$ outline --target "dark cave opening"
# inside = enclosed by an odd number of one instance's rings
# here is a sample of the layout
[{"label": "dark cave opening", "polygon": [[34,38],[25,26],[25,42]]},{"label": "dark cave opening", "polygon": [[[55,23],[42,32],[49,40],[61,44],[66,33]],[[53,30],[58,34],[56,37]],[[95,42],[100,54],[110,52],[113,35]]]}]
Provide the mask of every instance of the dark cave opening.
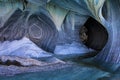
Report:
[{"label": "dark cave opening", "polygon": [[94,19],[90,17],[86,22],[82,28],[81,27],[80,33],[80,37],[83,43],[89,48],[91,48],[97,51],[101,51],[106,44],[108,39],[108,33],[106,29],[105,30],[104,26],[102,26],[99,22]]}]

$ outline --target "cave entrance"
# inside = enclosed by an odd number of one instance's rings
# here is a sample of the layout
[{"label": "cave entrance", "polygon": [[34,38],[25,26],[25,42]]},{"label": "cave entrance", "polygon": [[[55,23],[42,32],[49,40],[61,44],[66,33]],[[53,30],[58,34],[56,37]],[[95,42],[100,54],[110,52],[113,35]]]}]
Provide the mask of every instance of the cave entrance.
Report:
[{"label": "cave entrance", "polygon": [[99,22],[94,19],[90,17],[86,22],[82,28],[81,26],[80,33],[80,37],[83,43],[89,48],[91,48],[97,51],[98,51],[102,50],[105,45],[106,45],[108,38],[108,33],[106,29],[105,30],[104,26],[102,26]]}]

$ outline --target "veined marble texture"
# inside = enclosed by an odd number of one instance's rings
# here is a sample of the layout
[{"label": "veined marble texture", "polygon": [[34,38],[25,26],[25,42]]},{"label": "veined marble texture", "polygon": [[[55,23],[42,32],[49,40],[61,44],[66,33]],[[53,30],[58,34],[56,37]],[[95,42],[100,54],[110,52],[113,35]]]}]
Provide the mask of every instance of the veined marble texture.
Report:
[{"label": "veined marble texture", "polygon": [[[120,19],[119,15],[120,13],[120,0],[0,0],[0,51],[0,55],[11,55],[29,57],[36,57],[36,58],[44,56],[45,57],[57,55],[66,55],[74,54],[72,55],[78,54],[81,56],[98,51],[95,49],[100,49],[99,51],[94,58],[94,61],[105,67],[108,67],[112,69],[117,68],[120,66],[120,42],[119,38],[120,34],[120,27],[119,23]],[[103,28],[107,31],[108,37],[106,44],[103,39],[105,34],[100,33],[97,37],[96,35],[99,33],[96,32],[95,31],[101,32],[102,32],[100,27],[96,28],[96,27],[98,26],[93,23],[88,28],[88,34],[89,33],[89,29],[93,30],[91,34],[94,35],[94,32],[96,33],[95,37],[93,36],[90,38],[98,38],[100,40],[94,39],[96,40],[95,44],[90,41],[89,44],[90,44],[94,47],[89,47],[89,45],[85,45],[81,38],[80,37],[80,30],[89,19],[90,18],[92,18],[104,27]],[[102,49],[99,45],[98,44],[102,45]],[[88,39],[91,37],[88,35]],[[104,46],[101,44],[104,43]],[[95,27],[95,28],[91,28],[93,27],[91,26]],[[94,30],[94,29],[98,29],[98,30]],[[100,38],[99,35],[101,36]]]}]

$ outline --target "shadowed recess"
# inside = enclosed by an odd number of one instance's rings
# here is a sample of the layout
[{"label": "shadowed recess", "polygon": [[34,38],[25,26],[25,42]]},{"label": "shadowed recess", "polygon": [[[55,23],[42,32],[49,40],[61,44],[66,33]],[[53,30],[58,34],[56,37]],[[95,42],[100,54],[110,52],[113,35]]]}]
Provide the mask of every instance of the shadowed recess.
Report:
[{"label": "shadowed recess", "polygon": [[108,38],[108,34],[105,28],[103,27],[105,26],[103,26],[98,22],[94,19],[93,18],[89,18],[84,25],[82,29],[84,29],[85,34],[84,32],[83,35],[80,35],[85,38],[82,38],[84,43],[86,43],[84,44],[90,48],[94,49],[98,51],[102,50],[105,45],[107,42]]}]

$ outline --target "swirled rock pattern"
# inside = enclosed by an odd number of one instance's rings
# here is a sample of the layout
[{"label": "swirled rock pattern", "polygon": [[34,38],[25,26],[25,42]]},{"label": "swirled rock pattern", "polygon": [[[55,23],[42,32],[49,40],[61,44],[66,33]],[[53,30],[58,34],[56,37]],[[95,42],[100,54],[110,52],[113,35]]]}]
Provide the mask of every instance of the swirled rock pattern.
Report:
[{"label": "swirled rock pattern", "polygon": [[[24,37],[30,40],[33,44],[29,45],[26,46],[29,47],[34,44],[35,45],[33,49],[38,48],[36,49],[41,48],[40,50],[51,53],[56,54],[64,55],[65,54],[74,54],[85,55],[90,53],[88,52],[91,52],[96,51],[85,45],[80,38],[80,30],[87,20],[91,17],[103,25],[103,26],[106,30],[108,34],[108,40],[106,44],[101,50],[97,55],[96,55],[94,60],[104,66],[110,65],[112,70],[113,69],[119,67],[120,62],[119,43],[120,43],[119,38],[120,31],[119,30],[120,25],[119,27],[120,16],[119,18],[120,9],[119,11],[120,5],[120,0],[114,0],[116,1],[110,0],[0,0],[0,29],[0,42],[1,40],[0,49],[0,55],[4,55],[8,53],[2,53],[7,51],[7,49],[3,48],[8,44],[2,45],[7,41],[9,41],[9,43],[14,43],[14,41],[19,40],[20,40],[19,44],[20,43],[25,40],[22,40]],[[22,49],[18,49],[22,52],[19,54],[24,54],[23,50],[26,45],[22,44]],[[17,55],[14,50],[15,49],[11,48],[13,51],[12,50],[10,55],[12,54]],[[34,52],[34,50],[31,50],[29,53],[31,54],[32,51]],[[16,48],[19,45],[15,45]]]}]

